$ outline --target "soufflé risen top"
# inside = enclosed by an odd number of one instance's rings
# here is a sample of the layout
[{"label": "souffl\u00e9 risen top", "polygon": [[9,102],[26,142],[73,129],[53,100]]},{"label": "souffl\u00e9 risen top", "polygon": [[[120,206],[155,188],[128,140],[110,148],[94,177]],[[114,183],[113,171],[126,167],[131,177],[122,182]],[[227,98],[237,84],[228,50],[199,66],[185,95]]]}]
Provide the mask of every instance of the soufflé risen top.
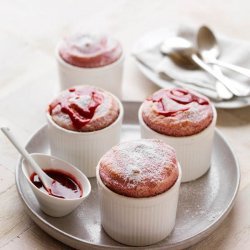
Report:
[{"label": "souffl\u00e9 risen top", "polygon": [[115,146],[102,157],[99,163],[99,174],[102,181],[105,186],[114,192],[121,195],[130,197],[139,198],[155,196],[164,192],[171,188],[175,183],[179,176],[178,167],[175,150],[160,140],[152,139],[143,139],[140,140],[125,142]]},{"label": "souffl\u00e9 risen top", "polygon": [[174,88],[172,89],[162,89],[156,92],[150,97],[143,102],[142,107],[142,117],[147,126],[156,132],[170,136],[175,136],[177,137],[194,135],[200,132],[209,126],[213,118],[213,110],[210,101],[205,97],[195,92],[183,89]]},{"label": "souffl\u00e9 risen top", "polygon": [[96,87],[90,86],[77,86],[64,91],[49,105],[48,111],[52,119],[56,124],[65,129],[74,131],[83,132],[89,132],[99,130],[104,128],[112,124],[116,120],[119,115],[119,105],[116,100],[110,93]]},{"label": "souffl\u00e9 risen top", "polygon": [[90,34],[78,34],[67,38],[62,41],[59,47],[59,54],[62,59],[66,62],[72,65],[85,68],[93,68],[105,66],[110,64],[116,61],[121,57],[122,53],[122,48],[120,43],[116,40],[109,36],[104,35]]}]

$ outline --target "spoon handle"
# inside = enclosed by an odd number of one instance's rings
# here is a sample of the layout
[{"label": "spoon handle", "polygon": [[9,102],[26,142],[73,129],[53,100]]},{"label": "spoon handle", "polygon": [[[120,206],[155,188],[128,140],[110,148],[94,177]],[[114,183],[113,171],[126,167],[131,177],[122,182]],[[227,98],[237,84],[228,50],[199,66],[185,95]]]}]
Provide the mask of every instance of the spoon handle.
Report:
[{"label": "spoon handle", "polygon": [[19,143],[15,138],[11,132],[9,128],[5,127],[1,127],[1,130],[11,142],[19,152],[27,161],[32,167],[33,169],[36,173],[41,179],[44,185],[47,190],[50,190],[49,185],[50,187],[49,181],[50,183],[50,179],[53,181],[49,176],[47,176],[35,161],[29,154]]},{"label": "spoon handle", "polygon": [[221,73],[219,73],[211,68],[211,67],[202,61],[196,54],[192,54],[191,59],[196,63],[203,69],[212,75],[215,79],[219,80],[222,84],[236,96],[241,96],[241,97],[250,95],[250,88],[241,84],[239,84],[239,82],[233,80],[225,76]]},{"label": "spoon handle", "polygon": [[231,70],[235,72],[243,75],[250,78],[250,70],[243,67],[242,67],[228,63],[218,60],[215,59],[210,62],[209,60],[209,63],[214,64],[215,64],[224,68]]},{"label": "spoon handle", "polygon": [[[215,84],[216,89],[216,93],[217,92],[219,97],[220,97],[224,100],[230,100],[234,96],[232,92],[222,83],[218,80],[217,80]],[[222,74],[221,70],[220,69],[217,65],[213,65],[213,67],[212,67],[215,72],[216,70],[218,74]]]}]

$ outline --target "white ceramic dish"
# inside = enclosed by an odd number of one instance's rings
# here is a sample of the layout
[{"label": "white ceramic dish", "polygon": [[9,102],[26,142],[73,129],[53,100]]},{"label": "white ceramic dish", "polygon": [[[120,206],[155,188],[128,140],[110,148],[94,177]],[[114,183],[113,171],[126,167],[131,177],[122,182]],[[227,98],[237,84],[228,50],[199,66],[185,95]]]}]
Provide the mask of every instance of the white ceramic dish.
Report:
[{"label": "white ceramic dish", "polygon": [[77,132],[65,129],[57,125],[52,119],[49,113],[47,112],[48,131],[49,133],[51,151],[52,155],[53,155],[71,163],[78,168],[88,177],[94,177],[96,172],[96,166],[101,156],[113,146],[119,143],[123,116],[124,113],[123,106],[119,100],[119,99],[113,96],[119,105],[119,115],[117,119],[109,126],[103,129],[91,132]]},{"label": "white ceramic dish", "polygon": [[85,199],[89,196],[91,190],[91,186],[89,181],[85,175],[72,165],[55,157],[39,153],[33,153],[31,155],[42,169],[45,170],[47,169],[60,170],[64,171],[74,176],[79,183],[80,187],[83,191],[82,197],[75,199],[65,199],[59,198],[52,196],[47,193],[40,190],[31,182],[30,177],[34,172],[32,168],[27,164],[26,160],[23,160],[22,165],[22,170],[26,178],[26,179],[35,195],[40,205],[41,210],[47,214],[54,217],[61,217],[66,215],[70,213],[80,205],[83,201]]},{"label": "white ceramic dish", "polygon": [[112,93],[120,98],[122,97],[122,80],[123,72],[124,56],[124,52],[119,59],[111,64],[101,67],[92,68],[88,68],[78,67],[70,64],[64,61],[59,54],[58,50],[60,42],[56,48],[55,54],[58,66],[58,69],[60,85],[61,90],[67,89],[76,85],[92,85],[97,86],[106,90]]},{"label": "white ceramic dish", "polygon": [[[240,170],[233,152],[230,147],[220,133],[216,129],[212,155],[212,161],[210,169],[204,176],[193,182],[185,183],[181,184],[178,208],[175,227],[171,234],[164,240],[156,244],[145,247],[142,249],[181,249],[186,248],[202,240],[214,231],[227,216],[234,204],[240,181]],[[39,205],[24,176],[21,170],[21,159],[16,167],[16,183],[18,192],[29,216],[33,219],[35,223],[51,236],[74,248],[81,249],[138,249],[123,245],[111,239],[105,232],[101,226],[100,219],[99,200],[97,188],[96,178],[91,178],[90,181],[92,189],[90,196],[77,209],[67,216],[58,219],[48,216],[41,211]],[[141,103],[135,102],[124,102],[125,115],[122,131],[122,141],[140,139],[140,128],[138,124],[138,110]],[[30,139],[27,144],[26,149],[30,152],[34,152],[49,153],[49,146],[47,125],[36,132]]]},{"label": "white ceramic dish", "polygon": [[141,129],[141,137],[147,139],[155,138],[156,139],[160,139],[171,146],[176,149],[177,156],[182,168],[182,182],[186,182],[194,180],[200,177],[207,172],[211,164],[211,160],[213,141],[214,134],[217,117],[217,112],[213,106],[213,119],[210,125],[204,130],[197,134],[190,136],[180,137],[176,137],[164,135],[157,132],[153,130],[149,127],[145,123],[142,117],[142,106],[141,106],[138,113],[140,127]]},{"label": "white ceramic dish", "polygon": [[106,233],[115,240],[126,245],[137,246],[142,246],[151,245],[160,241],[167,237],[173,229],[175,224],[178,200],[179,196],[179,189],[181,181],[181,169],[178,164],[179,176],[175,184],[168,190],[162,194],[147,198],[133,198],[120,195],[112,191],[105,186],[102,181],[99,174],[99,164],[97,165],[96,177],[98,186],[100,203],[101,223]]}]

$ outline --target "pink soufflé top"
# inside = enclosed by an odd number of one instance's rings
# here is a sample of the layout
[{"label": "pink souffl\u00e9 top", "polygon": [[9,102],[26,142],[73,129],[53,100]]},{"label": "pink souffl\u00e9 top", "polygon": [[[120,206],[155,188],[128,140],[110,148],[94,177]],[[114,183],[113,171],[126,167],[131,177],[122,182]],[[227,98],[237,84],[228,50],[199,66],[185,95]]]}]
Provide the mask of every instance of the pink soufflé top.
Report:
[{"label": "pink souffl\u00e9 top", "polygon": [[77,86],[66,90],[61,93],[48,107],[48,111],[52,119],[56,124],[65,129],[74,131],[83,132],[89,132],[99,130],[104,128],[112,124],[117,118],[119,114],[119,105],[116,100],[110,93],[96,87],[84,85],[82,86]]},{"label": "pink souffl\u00e9 top", "polygon": [[188,136],[196,134],[202,131],[209,126],[213,119],[213,112],[212,105],[208,99],[204,96],[192,91],[176,88],[171,89],[162,89],[156,92],[150,97],[145,100],[142,105],[142,117],[147,126],[153,130],[164,135],[180,137],[183,136]]},{"label": "pink souffl\u00e9 top", "polygon": [[79,34],[66,38],[60,43],[59,50],[59,54],[62,59],[66,62],[72,65],[84,68],[93,68],[105,66],[113,63],[121,57],[122,53],[122,49],[121,45],[118,41],[111,37],[106,35],[88,34]]},{"label": "pink souffl\u00e9 top", "polygon": [[155,196],[164,192],[171,188],[175,183],[179,175],[175,150],[161,140],[151,139],[144,139],[140,140],[132,141],[122,143],[114,147],[101,158],[99,165],[99,174],[102,181],[105,186],[114,192],[121,195],[130,197],[139,198],[150,197]]}]

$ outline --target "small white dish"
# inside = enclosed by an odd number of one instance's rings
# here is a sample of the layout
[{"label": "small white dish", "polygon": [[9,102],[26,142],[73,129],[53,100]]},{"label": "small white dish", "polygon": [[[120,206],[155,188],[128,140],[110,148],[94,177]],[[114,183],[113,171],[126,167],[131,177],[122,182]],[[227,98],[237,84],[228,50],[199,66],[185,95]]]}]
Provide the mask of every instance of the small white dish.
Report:
[{"label": "small white dish", "polygon": [[46,191],[42,191],[33,184],[30,178],[34,172],[25,159],[22,162],[22,170],[29,184],[39,203],[41,210],[45,213],[51,216],[56,217],[61,217],[66,215],[70,213],[81,204],[82,201],[88,197],[91,191],[91,187],[90,183],[88,179],[82,172],[72,165],[60,159],[53,156],[48,155],[39,153],[30,154],[33,158],[43,170],[49,169],[52,170],[60,170],[64,173],[68,173],[73,176],[79,182],[77,183],[80,187],[82,191],[82,195],[80,198],[72,199],[64,199],[49,195]]},{"label": "small white dish", "polygon": [[59,54],[60,41],[56,49],[55,54],[57,62],[58,68],[59,77],[60,85],[60,89],[63,90],[67,89],[76,85],[92,85],[97,86],[106,90],[112,93],[119,98],[123,97],[122,96],[122,79],[123,73],[124,55],[124,51],[120,58],[114,62],[108,65],[100,67],[91,68],[87,68],[75,66],[64,61]]}]

